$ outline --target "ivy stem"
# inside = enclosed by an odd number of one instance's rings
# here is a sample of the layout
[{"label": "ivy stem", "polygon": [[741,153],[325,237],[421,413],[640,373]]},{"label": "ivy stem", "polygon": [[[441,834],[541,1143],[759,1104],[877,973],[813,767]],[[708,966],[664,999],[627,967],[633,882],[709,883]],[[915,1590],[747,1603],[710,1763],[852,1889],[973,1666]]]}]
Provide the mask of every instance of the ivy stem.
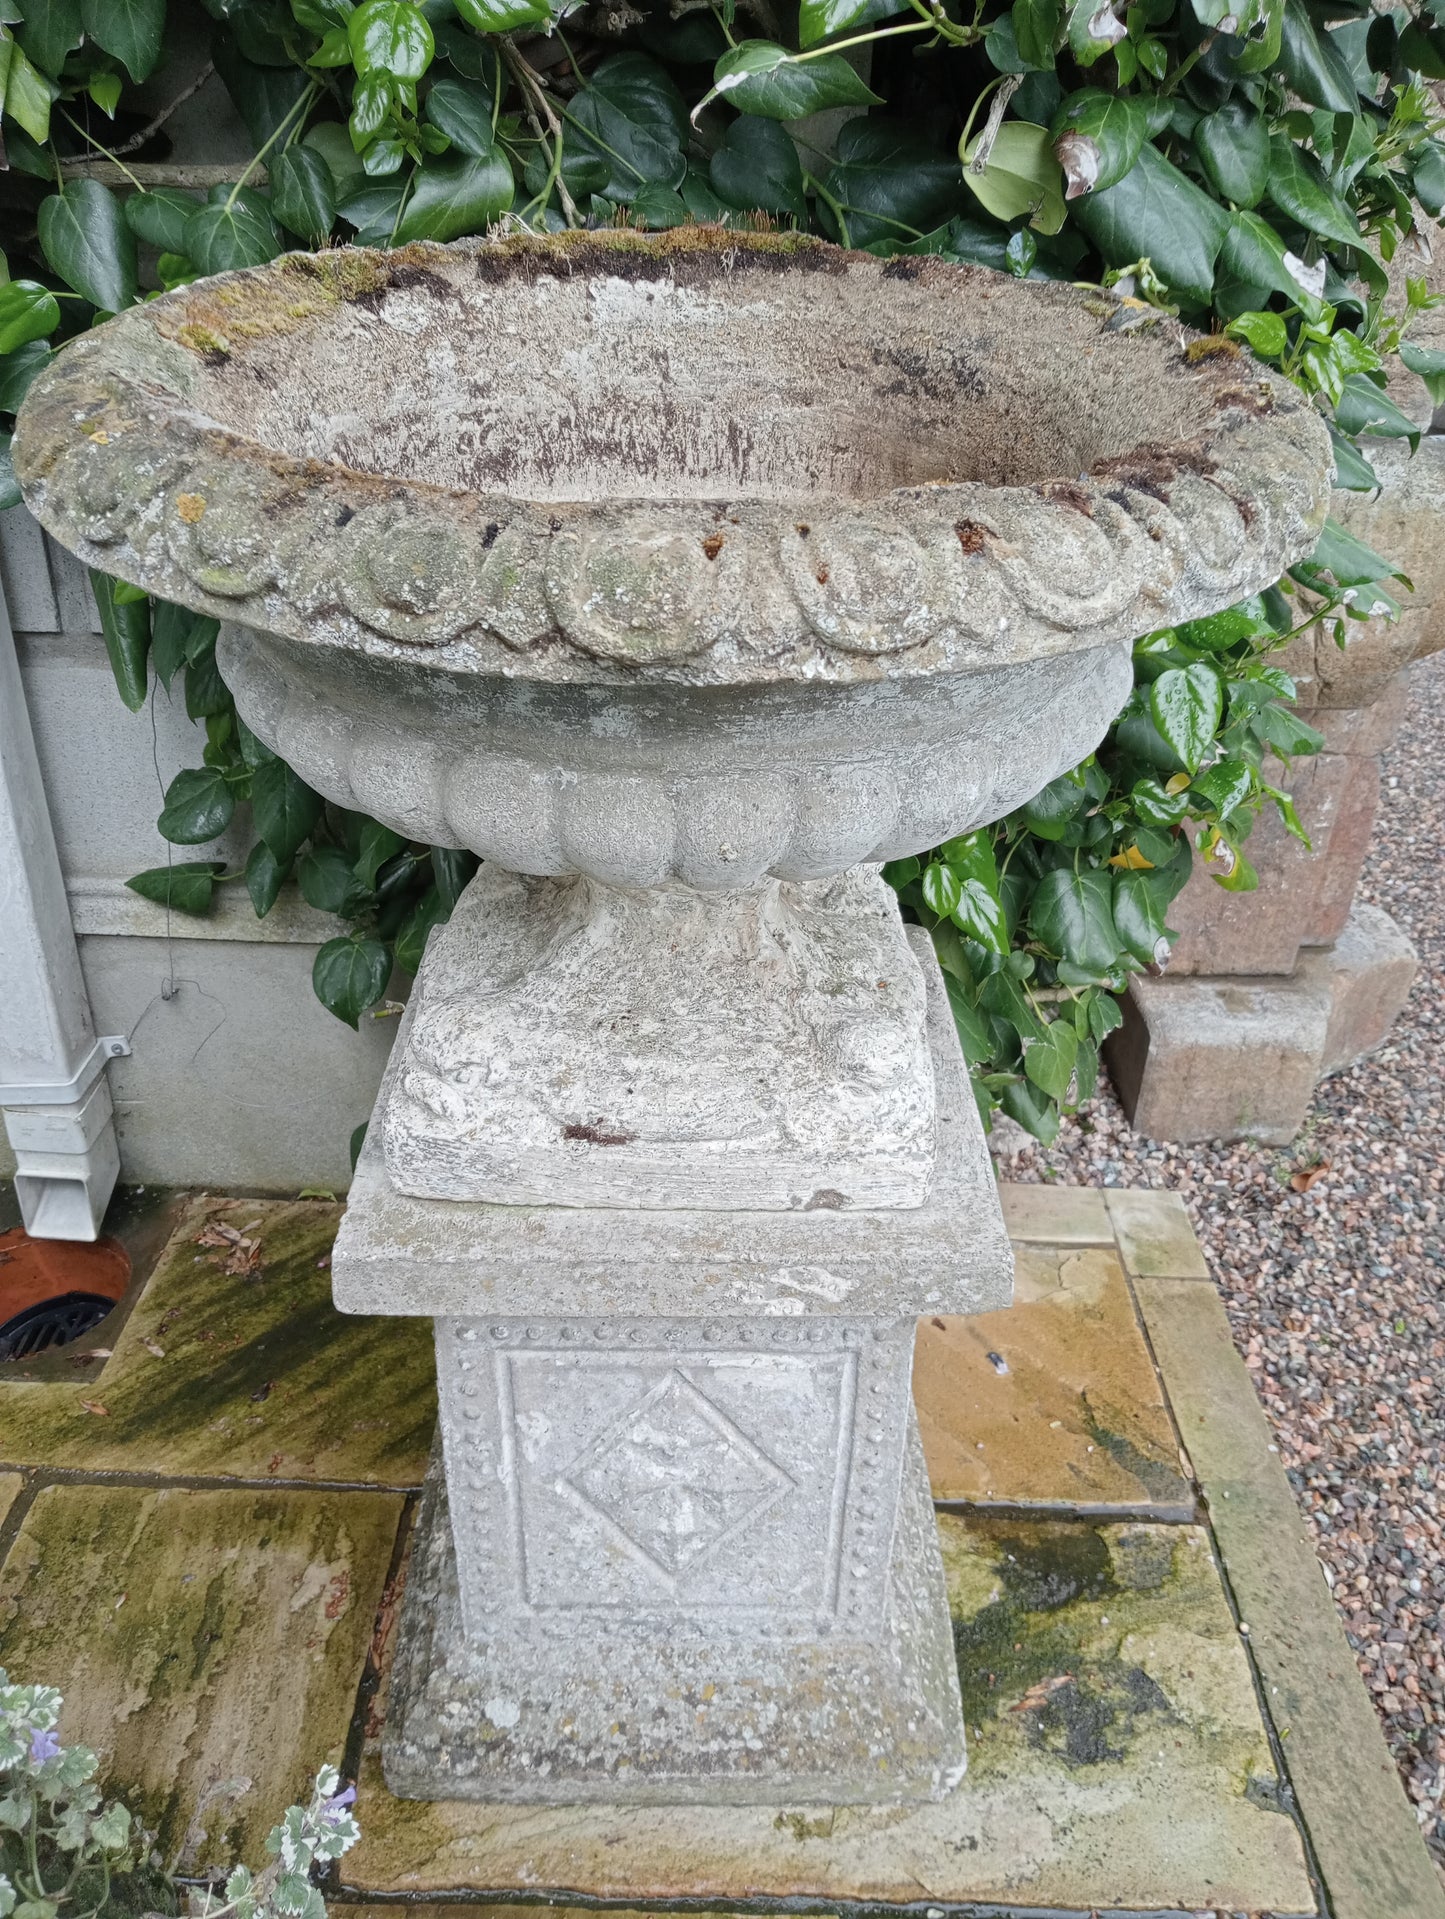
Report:
[{"label": "ivy stem", "polygon": [[804,190],[811,188],[831,211],[837,223],[841,242],[844,247],[851,249],[852,243],[850,232],[843,207],[813,174],[805,172],[803,178]]},{"label": "ivy stem", "polygon": [[[66,122],[91,146],[107,160],[116,165],[137,190],[143,190],[141,183],[115,154],[106,148],[98,141],[62,107],[61,113]],[[64,192],[63,178],[60,182],[60,192]]]},{"label": "ivy stem", "polygon": [[[252,157],[246,168],[233,186],[224,204],[227,213],[233,208],[238,195],[255,169],[292,123],[302,121],[320,90],[319,83],[313,81],[288,111],[264,143]],[[286,144],[290,144],[289,135]]]},{"label": "ivy stem", "polygon": [[867,44],[889,37],[923,31],[937,31],[936,22],[930,18],[855,36],[845,40],[811,48],[791,57],[790,64],[797,64],[826,55],[837,53],[856,46]]},{"label": "ivy stem", "polygon": [[544,148],[549,145],[536,109],[525,102],[530,95],[550,131],[556,188],[563,213],[569,227],[581,227],[582,219],[562,176],[561,169],[565,135],[562,122],[554,111],[536,72],[515,47],[508,35],[500,39],[500,52],[520,85],[528,118]]}]

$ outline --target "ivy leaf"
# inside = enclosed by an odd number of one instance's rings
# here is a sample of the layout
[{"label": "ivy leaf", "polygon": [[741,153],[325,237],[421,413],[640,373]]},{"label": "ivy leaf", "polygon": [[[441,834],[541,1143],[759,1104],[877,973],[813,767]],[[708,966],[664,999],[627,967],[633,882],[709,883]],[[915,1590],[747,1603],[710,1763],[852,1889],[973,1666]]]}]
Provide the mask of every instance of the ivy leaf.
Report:
[{"label": "ivy leaf", "polygon": [[283,226],[314,246],[320,246],[329,238],[336,216],[335,189],[330,167],[319,152],[300,144],[294,144],[273,159],[270,165],[273,213]]},{"label": "ivy leaf", "polygon": [[493,94],[484,86],[455,79],[443,79],[433,84],[426,98],[426,115],[429,122],[446,134],[457,152],[475,158],[488,158],[497,150],[493,125]]},{"label": "ivy leaf", "polygon": [[157,600],[152,604],[152,662],[158,679],[168,690],[176,670],[191,660],[200,658],[209,649],[213,650],[219,627],[219,621],[173,603]]},{"label": "ivy leaf", "polygon": [[1321,305],[1320,299],[1304,283],[1294,269],[1304,270],[1303,263],[1287,250],[1281,238],[1263,217],[1251,211],[1239,211],[1231,215],[1220,252],[1220,261],[1226,272],[1245,284],[1277,292],[1309,314],[1317,313]]},{"label": "ivy leaf", "polygon": [[[284,127],[299,125],[297,115],[302,99],[313,82],[304,69],[294,65],[260,65],[245,57],[237,47],[232,32],[220,31],[213,41],[213,57],[218,73],[256,147],[268,146]],[[240,9],[232,9],[239,18]]]},{"label": "ivy leaf", "polygon": [[1253,208],[1263,196],[1268,183],[1270,160],[1270,137],[1268,124],[1263,116],[1243,101],[1235,98],[1197,121],[1192,138],[1194,153],[1208,182],[1220,199],[1239,207]]},{"label": "ivy leaf", "polygon": [[200,204],[192,194],[176,188],[157,188],[131,194],[123,204],[123,218],[136,237],[163,252],[181,254],[185,252],[185,229],[187,220],[198,210]]},{"label": "ivy leaf", "polygon": [[1344,380],[1340,397],[1335,406],[1335,422],[1341,432],[1353,436],[1365,434],[1381,437],[1405,438],[1417,445],[1422,430],[1388,396],[1385,390],[1366,374],[1355,373]]},{"label": "ivy leaf", "polygon": [[801,162],[792,139],[777,121],[745,113],[730,125],[719,148],[712,155],[709,171],[712,187],[728,206],[790,215],[800,221],[807,221],[807,208]]},{"label": "ivy leaf", "polygon": [[222,190],[222,196],[197,209],[187,220],[185,251],[203,275],[263,264],[277,257],[281,249],[280,239],[267,201],[255,191],[243,188]]},{"label": "ivy leaf", "polygon": [[804,57],[789,53],[784,47],[762,40],[747,40],[726,51],[715,64],[713,95],[724,95],[737,110],[779,120],[796,119],[829,107],[880,104],[880,99],[841,53],[826,53]]},{"label": "ivy leaf", "polygon": [[450,154],[418,170],[410,199],[395,234],[398,245],[420,238],[447,241],[484,230],[511,207],[515,189],[510,165],[500,148],[494,148],[486,158]]},{"label": "ivy leaf", "polygon": [[1066,1096],[1077,1058],[1078,1040],[1073,1027],[1060,1017],[1050,1023],[1042,1039],[1030,1043],[1024,1051],[1024,1070],[1029,1080],[1050,1098],[1062,1102]]},{"label": "ivy leaf", "polygon": [[360,853],[354,868],[356,878],[368,892],[375,887],[379,870],[398,853],[402,851],[406,843],[394,830],[372,819],[367,819],[361,828]]},{"label": "ivy leaf", "polygon": [[1113,914],[1115,928],[1126,950],[1144,965],[1159,962],[1161,944],[1167,948],[1165,917],[1171,895],[1168,880],[1156,872],[1126,869],[1116,873],[1113,882]]},{"label": "ivy leaf", "polygon": [[1072,200],[1092,191],[1109,189],[1134,167],[1149,135],[1149,115],[1143,100],[1090,87],[1069,97],[1056,114],[1051,126],[1055,153],[1067,181],[1065,198]]},{"label": "ivy leaf", "polygon": [[[24,6],[5,9],[6,20],[14,20],[17,13],[23,21],[18,38],[30,61],[50,75],[58,75],[68,54],[80,45],[84,33],[79,0],[24,0]],[[11,110],[7,100],[6,112]]]},{"label": "ivy leaf", "polygon": [[933,862],[925,868],[922,878],[922,890],[924,901],[933,912],[943,919],[951,918],[961,898],[962,883],[958,874],[947,863]]},{"label": "ivy leaf", "polygon": [[166,14],[166,0],[81,0],[82,22],[86,33],[98,46],[121,61],[136,85],[145,80],[156,66],[161,56]]},{"label": "ivy leaf", "polygon": [[43,342],[35,341],[12,351],[0,361],[0,412],[15,412],[34,380],[52,358],[52,350]]},{"label": "ivy leaf", "polygon": [[233,704],[231,694],[220,674],[215,659],[213,639],[196,657],[188,659],[185,671],[185,701],[187,714],[193,721],[230,713]]},{"label": "ivy leaf", "polygon": [[[824,182],[828,194],[843,207],[850,243],[859,248],[890,240],[895,246],[904,227],[928,232],[951,217],[964,202],[962,169],[955,154],[937,149],[912,127],[900,121],[873,115],[852,118],[838,131],[835,162]],[[822,202],[818,211],[834,233],[831,212]]]},{"label": "ivy leaf", "polygon": [[1249,797],[1252,790],[1251,769],[1241,760],[1225,757],[1198,775],[1191,783],[1190,792],[1196,800],[1202,800],[1223,821]]},{"label": "ivy leaf", "polygon": [[1045,128],[1024,121],[1005,121],[999,128],[983,169],[977,172],[971,164],[984,136],[975,135],[961,152],[964,183],[989,213],[1006,224],[1027,215],[1030,225],[1044,234],[1057,233],[1064,223],[1063,173]]},{"label": "ivy leaf", "polygon": [[1051,70],[1055,63],[1055,45],[1062,16],[1060,0],[1015,0],[1011,16],[1004,16],[1012,24],[1014,43],[1020,62],[1024,68],[1037,71]]},{"label": "ivy leaf", "polygon": [[807,48],[858,23],[873,12],[872,0],[803,0],[799,10],[798,33],[800,46]]},{"label": "ivy leaf", "polygon": [[[27,56],[22,47],[11,40],[6,29],[0,27],[0,46],[8,49],[4,80],[4,112],[42,149],[48,141],[51,105],[60,90]],[[46,154],[37,152],[34,164],[20,159],[20,146],[16,142],[14,164],[43,178],[53,178]]]},{"label": "ivy leaf", "polygon": [[280,863],[288,865],[320,820],[322,807],[321,799],[283,760],[273,758],[256,767],[252,775],[252,807],[256,830]]},{"label": "ivy leaf", "polygon": [[157,822],[159,833],[170,842],[183,845],[202,844],[214,839],[228,826],[234,814],[235,798],[232,786],[219,769],[212,767],[184,770],[175,776],[166,790],[164,805]]},{"label": "ivy leaf", "polygon": [[1357,90],[1348,66],[1327,32],[1318,34],[1301,0],[1287,0],[1283,10],[1280,46],[1276,64],[1300,98],[1332,113],[1353,115],[1357,107]]},{"label": "ivy leaf", "polygon": [[346,854],[338,847],[327,845],[313,845],[308,847],[297,862],[296,875],[299,887],[306,902],[317,910],[339,915],[357,891],[356,880]]},{"label": "ivy leaf", "polygon": [[61,279],[99,310],[115,313],[129,306],[137,295],[136,239],[124,220],[117,197],[97,180],[69,180],[61,191],[42,200],[37,213],[39,239],[46,260]]},{"label": "ivy leaf", "polygon": [[482,33],[499,34],[530,26],[544,26],[550,22],[550,10],[546,0],[456,0],[456,11],[464,21]]},{"label": "ivy leaf", "polygon": [[1445,209],[1445,149],[1438,140],[1428,139],[1422,143],[1414,158],[1411,177],[1414,196],[1432,217],[1438,218]]},{"label": "ivy leaf", "polygon": [[20,347],[48,336],[60,322],[60,307],[53,294],[38,282],[23,279],[9,281],[0,286],[0,354],[8,355]]},{"label": "ivy leaf", "polygon": [[388,246],[392,243],[407,190],[405,178],[397,178],[382,185],[369,187],[341,201],[338,207],[338,217],[356,229],[355,238],[357,245]]},{"label": "ivy leaf", "polygon": [[615,201],[631,202],[639,186],[651,180],[675,187],[683,177],[688,130],[687,107],[667,70],[646,55],[628,52],[609,56],[596,67],[587,86],[573,97],[568,115],[585,150],[602,158],[610,168],[604,196]]},{"label": "ivy leaf", "polygon": [[1317,162],[1282,129],[1272,134],[1268,194],[1279,210],[1309,231],[1346,246],[1360,246],[1362,236],[1355,215],[1329,185]]},{"label": "ivy leaf", "polygon": [[1112,916],[1112,891],[1109,873],[1090,867],[1075,873],[1071,868],[1058,868],[1042,876],[1027,910],[1030,932],[1054,953],[1081,966],[1094,976],[1110,971],[1117,959],[1121,944]]},{"label": "ivy leaf", "polygon": [[313,967],[313,987],[318,998],[334,1015],[356,1030],[362,1012],[377,1002],[384,993],[391,972],[391,960],[385,946],[375,939],[353,936],[333,939],[319,949]]},{"label": "ivy leaf", "polygon": [[1427,347],[1405,339],[1400,345],[1399,353],[1402,363],[1423,381],[1434,406],[1445,404],[1445,350]]},{"label": "ivy leaf", "polygon": [[289,863],[279,862],[264,841],[258,840],[252,847],[244,869],[245,885],[257,917],[264,918],[275,904],[289,871]]},{"label": "ivy leaf", "polygon": [[1074,218],[1110,266],[1123,267],[1145,257],[1172,292],[1188,303],[1207,306],[1214,279],[1214,268],[1229,224],[1229,214],[1150,145],[1144,147],[1134,168],[1115,186],[1079,200]]},{"label": "ivy leaf", "polygon": [[125,881],[125,885],[142,897],[180,912],[196,915],[206,915],[211,905],[216,877],[224,870],[224,862],[179,862],[171,866],[147,870]]},{"label": "ivy leaf", "polygon": [[1052,841],[1059,841],[1087,801],[1086,791],[1066,776],[1062,776],[1046,787],[1021,809],[1024,822],[1036,837]]},{"label": "ivy leaf", "polygon": [[1333,426],[1329,426],[1335,465],[1334,485],[1345,490],[1373,492],[1380,488],[1379,474],[1356,445]]},{"label": "ivy leaf", "polygon": [[1072,0],[1068,16],[1068,36],[1070,48],[1077,63],[1083,67],[1088,67],[1127,38],[1128,29],[1115,10],[1111,0]]},{"label": "ivy leaf", "polygon": [[1182,668],[1170,669],[1152,683],[1149,693],[1150,714],[1160,734],[1192,774],[1196,771],[1207,749],[1213,742],[1223,710],[1223,684],[1216,669],[1203,661]]},{"label": "ivy leaf", "polygon": [[353,62],[359,76],[381,71],[403,81],[415,82],[424,75],[436,51],[431,27],[420,7],[407,0],[366,0],[351,14],[346,28]]},{"label": "ivy leaf", "polygon": [[435,887],[429,887],[420,900],[410,911],[398,931],[394,946],[395,964],[414,975],[419,969],[430,932],[435,926],[446,923],[451,911]]},{"label": "ivy leaf", "polygon": [[129,710],[136,713],[144,706],[148,691],[147,662],[150,644],[149,603],[144,599],[118,599],[117,594],[118,582],[107,575],[91,569],[90,577],[110,663],[120,697]]},{"label": "ivy leaf", "polygon": [[1058,1136],[1060,1117],[1056,1103],[1026,1080],[1012,1080],[1000,1090],[999,1103],[1006,1115],[1047,1146],[1051,1145]]}]

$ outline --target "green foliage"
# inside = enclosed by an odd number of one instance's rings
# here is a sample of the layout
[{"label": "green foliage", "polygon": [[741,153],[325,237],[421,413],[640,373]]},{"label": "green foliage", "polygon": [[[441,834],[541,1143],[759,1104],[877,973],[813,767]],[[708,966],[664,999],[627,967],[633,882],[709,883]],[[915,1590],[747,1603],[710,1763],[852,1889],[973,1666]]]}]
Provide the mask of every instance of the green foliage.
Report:
[{"label": "green foliage", "polygon": [[[1445,403],[1445,354],[1406,337],[1428,297],[1411,281],[1404,311],[1386,310],[1386,272],[1421,206],[1445,209],[1445,123],[1423,81],[1445,75],[1445,29],[1433,19],[1305,0],[803,0],[796,11],[646,9],[619,33],[559,0],[10,0],[0,27],[9,276],[0,281],[0,412],[11,414],[57,344],[158,289],[271,260],[285,247],[455,238],[504,220],[540,231],[580,225],[790,224],[875,253],[921,252],[1020,275],[1112,285],[1130,325],[1177,315],[1243,346],[1301,385],[1332,427],[1341,486],[1375,485],[1361,436],[1416,436],[1386,389],[1396,355]],[[1062,1104],[1086,1096],[1127,975],[1164,950],[1168,906],[1197,858],[1225,887],[1252,884],[1243,842],[1260,805],[1293,811],[1261,771],[1265,755],[1311,752],[1315,737],[1289,710],[1290,685],[1268,661],[1291,622],[1319,614],[1335,625],[1398,609],[1394,568],[1332,523],[1281,595],[1139,642],[1134,693],[1104,746],[1006,821],[888,869],[909,910],[933,929],[981,1100],[1049,1137]],[[135,889],[181,913],[208,911],[220,886],[240,884],[263,915],[288,883],[345,924],[316,961],[317,992],[353,1026],[382,996],[394,964],[412,970],[473,868],[468,857],[428,848],[325,803],[241,723],[215,662],[216,624],[94,576],[119,695],[136,710],[154,681],[206,725],[204,762],[171,782],[159,826],[176,846],[206,849],[220,831],[246,824],[250,846],[235,869],[203,854],[136,877]],[[136,166],[165,155],[165,130],[125,147],[166,83],[167,23],[204,5],[216,68],[254,144],[254,159],[210,192],[81,178],[72,162],[118,144]],[[841,106],[853,115],[831,135],[806,117]],[[0,504],[18,499],[0,434]]]},{"label": "green foliage", "polygon": [[[61,1745],[56,1730],[64,1700],[54,1687],[15,1685],[0,1669],[0,1919],[101,1919],[103,1915],[149,1908],[154,1919],[156,1893],[173,1912],[178,1904],[176,1889],[149,1864],[154,1835],[144,1832],[123,1803],[104,1800],[94,1781],[100,1760],[88,1747]],[[351,1808],[355,1789],[342,1790],[336,1768],[327,1765],[318,1773],[307,1805],[289,1807],[266,1841],[271,1863],[255,1875],[243,1863],[229,1872],[223,1892],[208,1888],[191,1895],[190,1910],[211,1919],[325,1919],[325,1905],[312,1877],[351,1848],[360,1836]]]}]

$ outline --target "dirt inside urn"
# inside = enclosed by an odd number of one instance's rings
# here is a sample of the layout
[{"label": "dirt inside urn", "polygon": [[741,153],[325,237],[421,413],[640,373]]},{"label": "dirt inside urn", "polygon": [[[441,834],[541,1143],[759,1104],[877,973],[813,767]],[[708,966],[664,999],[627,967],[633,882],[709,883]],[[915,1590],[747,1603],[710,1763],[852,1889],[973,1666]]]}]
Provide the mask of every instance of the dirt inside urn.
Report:
[{"label": "dirt inside urn", "polygon": [[930,261],[882,262],[807,243],[764,247],[735,237],[667,244],[631,235],[573,235],[567,245],[543,240],[376,254],[347,278],[301,257],[194,294],[191,309],[173,309],[164,330],[202,362],[193,396],[213,418],[278,450],[387,476],[546,502],[609,499],[864,500],[902,487],[971,481],[1006,485],[1070,480],[1143,444],[1164,458],[1206,431],[1220,406],[1246,399],[1248,367],[1217,356],[1190,364],[1174,326],[1116,331],[1114,303],[1088,293]]}]

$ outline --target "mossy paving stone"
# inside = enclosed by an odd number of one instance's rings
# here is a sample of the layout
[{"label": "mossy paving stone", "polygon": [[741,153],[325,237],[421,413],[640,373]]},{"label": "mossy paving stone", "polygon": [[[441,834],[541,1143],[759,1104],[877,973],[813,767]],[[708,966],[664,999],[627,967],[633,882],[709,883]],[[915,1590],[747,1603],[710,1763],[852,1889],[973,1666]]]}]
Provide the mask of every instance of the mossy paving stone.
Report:
[{"label": "mossy paving stone", "polygon": [[583,1896],[629,1902],[794,1897],[914,1904],[996,1901],[1035,1908],[1313,1913],[1315,1906],[1296,1825],[1277,1805],[1275,1778],[1245,1656],[1202,1530],[1197,1527],[943,1517],[939,1523],[959,1645],[972,1746],[969,1776],[944,1804],[904,1809],[801,1807],[725,1809],[499,1807],[402,1801],[387,1794],[374,1753],[364,1760],[357,1811],[363,1839],[342,1863],[343,1882],[356,1895]]},{"label": "mossy paving stone", "polygon": [[157,1833],[161,1856],[187,1870],[264,1859],[264,1835],[324,1761],[341,1758],[404,1503],[400,1494],[51,1485],[37,1495],[0,1570],[0,1662],[16,1680],[56,1685],[64,1696],[60,1735],[102,1752],[102,1781]]},{"label": "mossy paving stone", "polygon": [[[331,1305],[327,1263],[341,1208],[324,1202],[202,1201],[187,1209],[101,1371],[76,1384],[0,1384],[0,1463],[159,1475],[420,1485],[436,1420],[431,1322],[341,1315]],[[260,1242],[260,1261],[253,1272],[226,1273],[231,1247],[196,1244],[208,1222],[218,1222]]]},{"label": "mossy paving stone", "polygon": [[1016,1247],[1015,1302],[1006,1311],[965,1317],[930,1317],[919,1322],[913,1389],[935,1499],[1031,1504],[1148,1507],[1186,1518],[1193,1512],[1193,1491],[1180,1471],[1177,1438],[1119,1261],[1109,1249],[1024,1244]]}]

